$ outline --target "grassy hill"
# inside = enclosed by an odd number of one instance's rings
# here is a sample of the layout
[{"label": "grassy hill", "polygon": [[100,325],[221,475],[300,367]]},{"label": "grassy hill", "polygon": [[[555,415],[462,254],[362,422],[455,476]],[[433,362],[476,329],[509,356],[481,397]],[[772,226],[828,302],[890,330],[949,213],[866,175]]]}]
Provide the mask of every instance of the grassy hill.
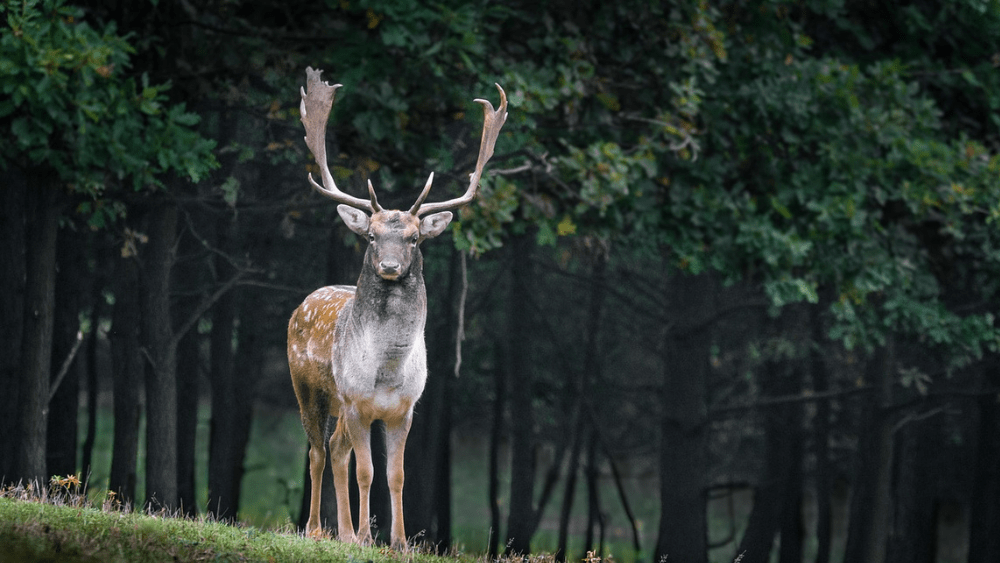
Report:
[{"label": "grassy hill", "polygon": [[110,499],[99,506],[91,504],[81,495],[70,494],[57,480],[47,489],[25,487],[7,488],[0,496],[0,562],[127,562],[131,563],[177,561],[269,562],[330,561],[357,563],[395,562],[418,563],[473,563],[482,558],[460,554],[442,557],[419,552],[399,553],[384,547],[363,547],[330,540],[313,540],[292,531],[267,531],[200,518],[191,519],[126,510]]}]

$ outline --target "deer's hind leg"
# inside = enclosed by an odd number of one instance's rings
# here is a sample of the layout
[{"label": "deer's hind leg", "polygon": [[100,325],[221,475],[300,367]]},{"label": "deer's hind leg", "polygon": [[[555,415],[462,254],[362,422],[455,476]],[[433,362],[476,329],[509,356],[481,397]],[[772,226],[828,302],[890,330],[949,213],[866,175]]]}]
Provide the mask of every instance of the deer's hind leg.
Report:
[{"label": "deer's hind leg", "polygon": [[308,455],[311,486],[309,517],[306,527],[306,533],[311,536],[321,536],[323,532],[320,511],[321,507],[322,485],[323,474],[325,467],[326,448],[324,432],[325,423],[328,416],[328,399],[323,393],[311,393],[304,389],[297,389],[300,403],[301,417],[303,427],[306,433],[309,445]]},{"label": "deer's hind leg", "polygon": [[335,429],[329,440],[329,445],[332,471],[334,476],[335,493],[337,500],[338,540],[346,542],[354,542],[355,538],[350,506],[349,483],[349,463],[352,446],[345,425],[343,416],[338,416]]}]

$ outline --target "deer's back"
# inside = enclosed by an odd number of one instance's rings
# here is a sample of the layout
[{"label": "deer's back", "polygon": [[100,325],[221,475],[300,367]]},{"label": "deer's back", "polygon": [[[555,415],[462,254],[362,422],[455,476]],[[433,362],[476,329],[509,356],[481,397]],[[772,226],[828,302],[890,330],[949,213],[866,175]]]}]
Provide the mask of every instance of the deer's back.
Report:
[{"label": "deer's back", "polygon": [[[287,352],[293,384],[300,403],[310,403],[309,395],[321,390],[331,400],[336,401],[338,394],[335,381],[331,369],[331,355],[333,350],[337,323],[349,307],[354,298],[356,290],[355,286],[337,285],[320,288],[309,295],[292,314],[288,328]],[[336,412],[337,405],[328,405]]]}]

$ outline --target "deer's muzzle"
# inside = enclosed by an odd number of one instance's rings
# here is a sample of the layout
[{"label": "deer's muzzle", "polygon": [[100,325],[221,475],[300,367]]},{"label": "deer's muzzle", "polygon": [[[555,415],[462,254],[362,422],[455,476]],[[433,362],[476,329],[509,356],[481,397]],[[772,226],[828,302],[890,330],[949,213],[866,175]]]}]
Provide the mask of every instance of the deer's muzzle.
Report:
[{"label": "deer's muzzle", "polygon": [[401,271],[401,266],[398,261],[390,260],[379,261],[377,272],[379,276],[386,280],[393,281],[399,278]]}]

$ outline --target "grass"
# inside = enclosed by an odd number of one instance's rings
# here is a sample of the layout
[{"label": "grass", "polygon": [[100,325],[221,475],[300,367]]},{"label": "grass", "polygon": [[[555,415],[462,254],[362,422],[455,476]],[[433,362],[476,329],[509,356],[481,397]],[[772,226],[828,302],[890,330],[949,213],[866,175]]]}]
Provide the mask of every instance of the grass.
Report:
[{"label": "grass", "polygon": [[[263,531],[255,527],[229,524],[204,518],[184,518],[162,513],[142,513],[122,506],[111,496],[98,505],[76,492],[80,482],[71,477],[66,479],[53,478],[48,487],[18,486],[5,489],[0,494],[0,561],[120,562],[203,561],[241,562],[246,561],[333,561],[353,563],[397,562],[402,563],[473,563],[484,559],[457,553],[444,557],[416,551],[401,553],[386,548],[358,546],[331,540],[315,540],[291,531]],[[552,557],[538,556],[531,561],[549,561]]]}]

